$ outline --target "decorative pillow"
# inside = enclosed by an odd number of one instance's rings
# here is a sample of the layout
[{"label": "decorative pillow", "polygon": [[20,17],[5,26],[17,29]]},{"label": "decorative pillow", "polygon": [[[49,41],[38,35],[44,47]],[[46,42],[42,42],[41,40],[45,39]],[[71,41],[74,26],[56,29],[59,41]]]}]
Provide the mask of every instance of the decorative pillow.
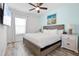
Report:
[{"label": "decorative pillow", "polygon": [[57,34],[57,29],[49,30],[48,28],[47,30],[45,29],[44,28],[43,33],[48,33]]},{"label": "decorative pillow", "polygon": [[59,35],[63,34],[63,30],[58,30],[58,33]]}]

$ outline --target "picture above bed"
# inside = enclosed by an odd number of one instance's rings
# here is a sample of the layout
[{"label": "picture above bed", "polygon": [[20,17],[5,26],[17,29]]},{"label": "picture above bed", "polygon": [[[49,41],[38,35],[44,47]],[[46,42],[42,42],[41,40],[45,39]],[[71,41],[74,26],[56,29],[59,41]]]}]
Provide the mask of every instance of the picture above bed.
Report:
[{"label": "picture above bed", "polygon": [[48,25],[55,24],[56,24],[56,14],[51,14],[53,15],[48,15],[47,18],[47,23]]}]

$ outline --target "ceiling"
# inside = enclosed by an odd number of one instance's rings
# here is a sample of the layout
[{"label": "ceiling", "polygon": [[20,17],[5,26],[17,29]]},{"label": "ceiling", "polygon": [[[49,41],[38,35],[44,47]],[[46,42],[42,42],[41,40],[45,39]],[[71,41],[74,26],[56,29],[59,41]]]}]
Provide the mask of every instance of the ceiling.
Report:
[{"label": "ceiling", "polygon": [[[35,11],[30,11],[28,10],[34,7],[32,6],[27,3],[8,3],[9,7],[14,8],[12,9],[18,10],[23,12],[32,13],[38,13],[34,10]],[[71,5],[71,2],[70,4],[66,3],[45,3],[41,6],[47,7],[49,9],[47,10],[41,10],[41,13],[45,13],[52,10],[62,7],[62,6]],[[34,4],[35,4],[35,3],[34,2]]]}]

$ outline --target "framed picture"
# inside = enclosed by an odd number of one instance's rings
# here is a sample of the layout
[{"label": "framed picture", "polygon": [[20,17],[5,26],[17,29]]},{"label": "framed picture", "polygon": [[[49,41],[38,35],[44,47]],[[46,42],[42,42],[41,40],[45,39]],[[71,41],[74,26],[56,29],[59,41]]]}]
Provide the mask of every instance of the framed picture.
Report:
[{"label": "framed picture", "polygon": [[52,14],[52,15],[47,16],[47,23],[48,25],[55,24],[56,24],[56,14]]}]

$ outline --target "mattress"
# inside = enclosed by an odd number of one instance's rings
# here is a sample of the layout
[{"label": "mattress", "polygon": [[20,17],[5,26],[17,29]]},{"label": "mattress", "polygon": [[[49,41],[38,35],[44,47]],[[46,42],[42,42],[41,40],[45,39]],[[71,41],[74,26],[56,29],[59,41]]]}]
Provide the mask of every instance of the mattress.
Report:
[{"label": "mattress", "polygon": [[43,48],[58,41],[60,40],[60,36],[57,34],[53,35],[55,34],[52,34],[48,33],[50,34],[42,33],[27,33],[29,34],[25,34],[24,37],[25,39],[31,42],[41,48]]}]

